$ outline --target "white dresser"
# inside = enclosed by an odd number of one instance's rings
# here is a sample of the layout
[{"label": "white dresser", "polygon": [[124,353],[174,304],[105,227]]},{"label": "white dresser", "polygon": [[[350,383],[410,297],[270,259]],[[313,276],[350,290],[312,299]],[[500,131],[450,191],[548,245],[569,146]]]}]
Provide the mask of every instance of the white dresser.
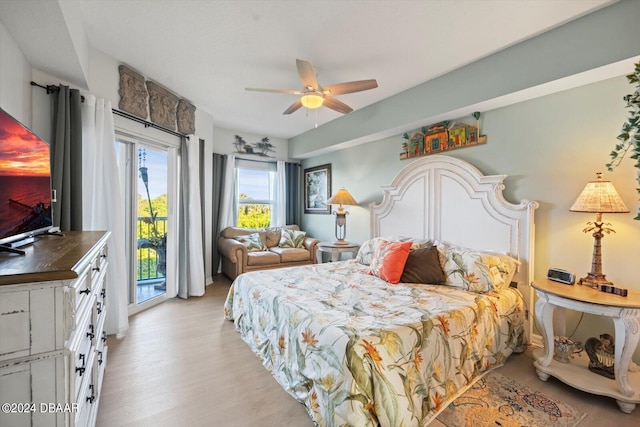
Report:
[{"label": "white dresser", "polygon": [[45,235],[26,249],[26,255],[0,253],[0,405],[0,426],[94,426],[96,418],[101,387],[107,359],[106,334],[104,330],[106,314],[106,297],[105,280],[108,261],[108,232],[100,231],[64,232],[64,237]]}]

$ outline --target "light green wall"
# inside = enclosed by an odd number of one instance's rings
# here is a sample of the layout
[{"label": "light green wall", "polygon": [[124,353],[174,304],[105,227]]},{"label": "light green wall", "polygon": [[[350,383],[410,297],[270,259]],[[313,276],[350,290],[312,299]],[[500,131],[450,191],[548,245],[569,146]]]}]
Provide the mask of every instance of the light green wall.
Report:
[{"label": "light green wall", "polygon": [[[640,279],[635,261],[640,250],[640,223],[632,219],[639,204],[636,193],[635,171],[629,159],[611,174],[604,167],[626,115],[626,110],[622,97],[633,89],[623,76],[599,82],[482,113],[480,131],[488,137],[487,144],[451,151],[446,154],[469,161],[486,174],[507,174],[505,196],[511,202],[516,203],[523,199],[536,200],[541,204],[535,213],[535,277],[543,277],[549,267],[565,268],[582,278],[590,268],[593,239],[591,235],[582,233],[585,223],[596,219],[590,214],[569,212],[569,208],[588,181],[595,178],[595,172],[603,172],[605,179],[610,179],[632,212],[628,214],[605,214],[604,219],[612,223],[616,231],[603,239],[603,271],[617,286],[640,290]],[[349,208],[347,239],[360,243],[369,237],[369,203],[382,201],[381,185],[389,184],[398,172],[412,160],[398,160],[403,138],[399,135],[305,160],[302,166],[306,168],[327,163],[332,165],[332,186],[334,191],[343,185],[361,205]],[[333,240],[333,217],[326,215],[303,215],[302,227],[310,234],[323,240]],[[606,332],[613,334],[612,322],[595,316],[585,316],[574,338],[581,340]],[[567,332],[573,331],[580,316],[568,313]],[[471,116],[460,118],[472,125],[475,121]],[[634,360],[640,361],[640,351],[636,351]]]}]

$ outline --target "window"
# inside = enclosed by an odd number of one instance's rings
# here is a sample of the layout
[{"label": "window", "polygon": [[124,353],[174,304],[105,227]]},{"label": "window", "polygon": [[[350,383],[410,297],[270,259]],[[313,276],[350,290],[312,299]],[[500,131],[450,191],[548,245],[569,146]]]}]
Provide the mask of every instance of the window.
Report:
[{"label": "window", "polygon": [[261,228],[268,227],[271,223],[272,216],[275,205],[275,193],[276,163],[254,161],[238,159],[236,163],[237,182],[236,197],[238,208],[236,226],[246,228]]}]

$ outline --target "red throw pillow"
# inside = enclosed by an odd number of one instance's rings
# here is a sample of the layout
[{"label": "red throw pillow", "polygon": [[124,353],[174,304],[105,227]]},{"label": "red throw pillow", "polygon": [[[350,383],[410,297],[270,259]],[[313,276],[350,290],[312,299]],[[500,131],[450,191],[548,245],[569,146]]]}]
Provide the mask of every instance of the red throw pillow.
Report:
[{"label": "red throw pillow", "polygon": [[375,250],[370,266],[370,273],[390,283],[395,284],[399,282],[413,242],[389,242],[385,240],[381,240]]}]

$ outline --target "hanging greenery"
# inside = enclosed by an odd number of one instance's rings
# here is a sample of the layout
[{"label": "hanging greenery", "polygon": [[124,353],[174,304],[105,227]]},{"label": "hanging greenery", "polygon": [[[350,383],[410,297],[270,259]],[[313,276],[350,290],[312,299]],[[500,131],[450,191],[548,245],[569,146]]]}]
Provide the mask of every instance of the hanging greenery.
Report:
[{"label": "hanging greenery", "polygon": [[[635,68],[634,73],[627,75],[628,82],[635,85],[635,91],[623,97],[629,112],[629,117],[622,127],[621,132],[617,137],[620,142],[615,146],[614,150],[610,153],[611,161],[606,165],[609,171],[611,171],[620,164],[627,155],[635,161],[634,165],[637,170],[637,181],[640,186],[640,62],[635,64]],[[634,219],[640,221],[640,208],[638,214]],[[640,188],[635,189],[640,193]]]}]

